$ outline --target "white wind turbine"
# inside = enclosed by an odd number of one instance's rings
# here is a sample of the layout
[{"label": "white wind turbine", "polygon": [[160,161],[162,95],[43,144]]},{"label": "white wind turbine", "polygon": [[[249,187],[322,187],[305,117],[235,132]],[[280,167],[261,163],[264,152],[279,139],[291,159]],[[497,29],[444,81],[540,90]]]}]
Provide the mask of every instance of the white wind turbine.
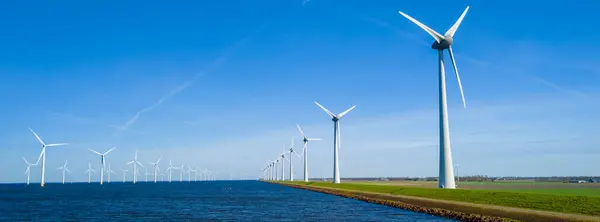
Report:
[{"label": "white wind turbine", "polygon": [[166,175],[162,172],[160,172],[161,180],[159,181],[164,181],[164,176]]},{"label": "white wind turbine", "polygon": [[116,173],[115,172],[111,170],[110,164],[109,163],[107,171],[108,179],[107,177],[107,182],[110,183],[111,179],[111,174],[115,174],[116,176]]},{"label": "white wind turbine", "polygon": [[148,168],[144,168],[145,172],[144,176],[145,174],[145,182],[148,182],[148,176],[153,175],[149,173],[147,169]]},{"label": "white wind turbine", "polygon": [[333,183],[340,183],[340,178],[339,167],[338,156],[340,144],[340,124],[339,122],[341,118],[356,107],[357,106],[353,106],[345,111],[337,115],[334,114],[321,105],[317,102],[315,100],[315,104],[319,106],[322,109],[331,117],[333,122],[334,122],[334,164]]},{"label": "white wind turbine", "polygon": [[151,162],[149,163],[153,165],[154,165],[154,183],[158,182],[157,181],[157,173],[159,172],[159,168],[158,163],[161,161],[162,157],[162,155],[155,163]]},{"label": "white wind turbine", "polygon": [[461,82],[454,57],[453,51],[451,46],[453,43],[453,37],[461,23],[469,8],[468,5],[464,11],[455,23],[443,36],[410,16],[400,11],[400,14],[423,29],[435,39],[435,41],[431,47],[438,52],[439,97],[440,139],[439,174],[438,187],[452,189],[456,188],[454,177],[451,151],[449,127],[448,118],[447,107],[446,84],[444,64],[444,56],[443,51],[447,49],[456,75],[464,107],[466,108],[466,104]]},{"label": "white wind turbine", "polygon": [[100,153],[92,149],[88,149],[91,151],[99,155],[100,155],[101,159],[101,175],[100,184],[102,185],[103,183],[105,167],[105,156],[110,152],[115,149],[117,148],[115,147],[112,148],[104,153]]},{"label": "white wind turbine", "polygon": [[285,172],[284,168],[285,162],[284,160],[288,158],[285,157],[285,146],[284,144],[284,148],[282,153],[280,154],[279,159],[281,159],[281,181],[285,181],[285,175],[284,171]]},{"label": "white wind turbine", "polygon": [[191,173],[194,171],[191,169],[191,165],[188,165],[188,171],[187,169],[188,178],[188,182],[191,182]]},{"label": "white wind turbine", "polygon": [[30,180],[31,166],[36,166],[38,163],[37,162],[34,164],[29,163],[23,156],[22,158],[27,165],[27,169],[26,169],[25,173],[27,176],[27,185],[31,184],[30,183]]},{"label": "white wind turbine", "polygon": [[170,184],[172,180],[172,173],[173,169],[176,169],[176,167],[173,167],[172,164],[172,160],[169,161],[169,167],[165,170],[169,173],[168,178]]},{"label": "white wind turbine", "polygon": [[91,183],[91,173],[96,171],[93,168],[92,170],[91,162],[88,162],[88,169],[84,172],[88,173],[88,183]]},{"label": "white wind turbine", "polygon": [[41,183],[40,183],[42,187],[45,185],[45,175],[46,151],[46,147],[60,146],[67,145],[68,145],[68,143],[50,144],[45,144],[37,134],[30,128],[28,129],[33,133],[37,140],[41,143],[42,147],[42,150],[39,157],[37,162],[35,163],[39,163],[40,159],[42,160],[41,175]]},{"label": "white wind turbine", "polygon": [[126,165],[133,164],[133,183],[135,184],[137,180],[137,165],[139,165],[143,167],[142,163],[137,160],[138,155],[136,154],[138,153],[136,149],[135,153],[134,160],[131,161],[127,163],[128,164]]},{"label": "white wind turbine", "polygon": [[58,170],[62,170],[62,184],[66,183],[65,182],[65,180],[66,172],[70,173],[70,172],[67,167],[68,160],[66,160],[63,166],[59,167]]},{"label": "white wind turbine", "polygon": [[293,176],[293,174],[292,153],[296,155],[299,158],[301,158],[299,154],[294,150],[294,137],[292,137],[292,142],[289,151],[289,158],[288,160],[290,165],[289,167],[290,169],[289,174],[290,172],[289,179],[290,181],[294,181]]},{"label": "white wind turbine", "polygon": [[180,182],[183,182],[183,178],[184,172],[185,170],[184,165],[183,163],[179,169],[180,169]]},{"label": "white wind turbine", "polygon": [[304,159],[304,182],[308,182],[308,171],[307,152],[307,145],[308,141],[315,141],[322,140],[319,138],[307,138],[303,131],[302,130],[298,124],[297,127],[301,134],[303,138],[303,148],[302,152],[301,152]]},{"label": "white wind turbine", "polygon": [[126,169],[121,169],[123,173],[123,183],[125,183],[126,179],[126,173],[129,171]]}]

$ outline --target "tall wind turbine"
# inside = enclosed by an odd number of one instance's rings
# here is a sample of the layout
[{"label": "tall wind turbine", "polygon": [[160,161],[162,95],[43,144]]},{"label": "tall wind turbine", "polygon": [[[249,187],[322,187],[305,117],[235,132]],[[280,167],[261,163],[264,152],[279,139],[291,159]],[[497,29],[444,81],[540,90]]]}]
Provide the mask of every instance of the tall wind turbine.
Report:
[{"label": "tall wind turbine", "polygon": [[126,169],[121,169],[123,173],[123,183],[125,183],[126,179],[126,173],[129,171]]},{"label": "tall wind turbine", "polygon": [[[281,153],[279,157],[281,160],[281,181],[285,181],[285,175],[284,171],[285,172],[284,168],[285,162],[284,160],[288,158],[285,157],[285,151],[283,152]],[[285,148],[283,149],[285,150]]]},{"label": "tall wind turbine", "polygon": [[103,183],[105,167],[105,156],[110,152],[115,149],[117,148],[115,147],[112,148],[104,153],[100,153],[92,149],[88,149],[91,151],[99,155],[100,155],[101,159],[101,175],[100,184],[102,185]]},{"label": "tall wind turbine", "polygon": [[165,170],[168,171],[169,175],[168,176],[169,183],[171,183],[172,179],[172,173],[173,169],[176,169],[176,167],[173,167],[172,164],[172,160],[169,161],[169,167]]},{"label": "tall wind turbine", "polygon": [[131,161],[127,163],[127,165],[132,164],[133,164],[133,182],[135,184],[137,180],[137,165],[139,165],[143,167],[142,163],[137,160],[138,155],[136,154],[138,153],[136,149],[135,153],[134,160]]},{"label": "tall wind turbine", "polygon": [[400,11],[400,14],[423,29],[435,39],[434,43],[431,47],[438,51],[439,99],[439,117],[440,121],[439,125],[440,133],[439,179],[438,186],[440,188],[447,188],[452,189],[456,188],[454,176],[451,151],[449,127],[448,119],[447,106],[446,84],[444,64],[444,56],[443,51],[447,49],[458,81],[464,108],[466,108],[466,104],[459,74],[454,57],[453,51],[451,46],[453,43],[453,38],[464,17],[468,11],[469,7],[468,5],[464,11],[455,23],[443,36],[410,16]]},{"label": "tall wind turbine", "polygon": [[148,182],[148,176],[153,175],[149,173],[147,169],[148,168],[144,168],[145,172],[144,177],[145,175],[145,182]]},{"label": "tall wind turbine", "polygon": [[116,176],[116,173],[115,172],[111,170],[110,164],[109,163],[107,171],[108,179],[107,177],[107,182],[110,183],[111,179],[111,174],[115,174]]},{"label": "tall wind turbine", "polygon": [[301,134],[303,138],[303,148],[302,152],[301,152],[304,159],[304,182],[308,182],[308,171],[307,152],[307,145],[308,141],[315,141],[322,140],[319,138],[307,138],[303,131],[302,130],[298,124],[297,127]]},{"label": "tall wind turbine", "polygon": [[46,151],[46,147],[60,146],[67,145],[68,145],[68,143],[50,144],[45,144],[37,134],[30,128],[28,129],[33,133],[36,138],[40,143],[42,146],[42,150],[39,157],[37,162],[39,163],[40,159],[42,160],[41,175],[41,183],[40,183],[42,187],[45,185],[45,175]]},{"label": "tall wind turbine", "polygon": [[315,100],[315,104],[317,105],[322,109],[331,117],[333,122],[334,122],[334,166],[333,168],[334,172],[333,179],[333,183],[339,184],[340,182],[338,155],[339,151],[340,141],[340,124],[339,122],[341,118],[356,107],[357,106],[353,106],[345,111],[337,115],[334,114],[317,102]]},{"label": "tall wind turbine", "polygon": [[91,163],[92,162],[88,162],[88,169],[84,172],[88,173],[88,183],[91,183],[91,173],[96,171],[93,168],[92,170]]},{"label": "tall wind turbine", "polygon": [[154,183],[158,182],[157,181],[157,173],[159,172],[159,168],[158,163],[161,161],[162,157],[162,155],[155,163],[151,162],[149,163],[153,165],[154,165]]},{"label": "tall wind turbine", "polygon": [[70,172],[67,167],[68,160],[66,160],[63,166],[59,167],[58,170],[62,170],[62,184],[66,183],[65,182],[65,180],[66,172],[70,173]]},{"label": "tall wind turbine", "polygon": [[293,177],[293,173],[292,154],[295,154],[298,158],[302,158],[298,154],[294,149],[294,137],[292,137],[292,142],[289,151],[289,158],[288,160],[290,165],[289,166],[290,169],[289,174],[290,172],[289,179],[290,181],[294,181]]},{"label": "tall wind turbine", "polygon": [[27,176],[27,185],[31,184],[30,183],[30,180],[31,166],[36,166],[38,163],[37,162],[34,164],[29,163],[23,156],[22,158],[27,165],[27,169],[26,169],[25,173]]}]

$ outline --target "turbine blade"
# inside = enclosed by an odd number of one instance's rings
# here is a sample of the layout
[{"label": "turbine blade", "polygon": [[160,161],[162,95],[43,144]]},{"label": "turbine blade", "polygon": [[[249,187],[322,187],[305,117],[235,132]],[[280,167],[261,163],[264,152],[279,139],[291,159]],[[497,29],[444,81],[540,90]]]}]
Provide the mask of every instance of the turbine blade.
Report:
[{"label": "turbine blade", "polygon": [[345,111],[339,114],[338,113],[338,118],[341,118],[356,107],[355,105]]},{"label": "turbine blade", "polygon": [[306,140],[313,141],[319,141],[323,139],[319,138],[309,138]]},{"label": "turbine blade", "polygon": [[454,25],[445,33],[445,36],[448,36],[453,37],[456,31],[460,25],[462,21],[469,9],[469,6],[466,7],[466,8]]},{"label": "turbine blade", "polygon": [[34,135],[37,139],[42,145],[46,145],[45,144],[37,134],[30,128],[29,129]]},{"label": "turbine blade", "polygon": [[141,162],[137,162],[136,160],[136,163],[143,167],[144,167],[144,164],[143,166]]},{"label": "turbine blade", "polygon": [[67,143],[60,143],[58,144],[48,144],[45,146],[50,147],[59,146],[70,145]]},{"label": "turbine blade", "polygon": [[125,163],[128,165],[134,163],[134,161],[130,161],[130,162]]},{"label": "turbine blade", "polygon": [[449,47],[448,50],[451,60],[454,70],[456,74],[457,79],[461,94],[463,105],[465,109],[466,107],[466,101],[464,95],[463,89],[459,74],[454,57],[453,51],[451,47]]},{"label": "turbine blade", "polygon": [[71,173],[69,169],[65,168],[66,172]]},{"label": "turbine blade", "polygon": [[303,137],[303,138],[307,138],[306,137],[300,126],[297,124],[296,124],[298,129]]},{"label": "turbine blade", "polygon": [[37,161],[36,162],[36,166],[38,164],[42,157],[42,156],[45,152],[45,148],[43,148],[42,151],[41,151]]},{"label": "turbine blade", "polygon": [[105,155],[109,153],[113,150],[117,148],[115,147],[112,148],[103,154]]},{"label": "turbine blade", "polygon": [[157,161],[156,164],[157,164],[161,161],[162,157],[161,155],[160,157]]},{"label": "turbine blade", "polygon": [[25,176],[30,170],[30,168],[28,166],[24,174]]},{"label": "turbine blade", "polygon": [[299,158],[301,158],[301,154],[300,156],[297,152],[293,151],[294,154]]},{"label": "turbine blade", "polygon": [[24,162],[25,160],[25,162],[27,165],[31,165],[23,156],[22,158]]},{"label": "turbine blade", "polygon": [[424,30],[434,38],[436,42],[440,42],[445,39],[444,38],[443,36],[432,29],[423,24],[410,16],[406,14],[401,11],[399,11],[400,14],[414,23],[420,27]]},{"label": "turbine blade", "polygon": [[102,154],[90,148],[87,149],[99,155],[103,155]]},{"label": "turbine blade", "polygon": [[329,115],[333,118],[335,115],[320,104],[319,103],[315,101],[314,103],[320,107],[322,109]]}]

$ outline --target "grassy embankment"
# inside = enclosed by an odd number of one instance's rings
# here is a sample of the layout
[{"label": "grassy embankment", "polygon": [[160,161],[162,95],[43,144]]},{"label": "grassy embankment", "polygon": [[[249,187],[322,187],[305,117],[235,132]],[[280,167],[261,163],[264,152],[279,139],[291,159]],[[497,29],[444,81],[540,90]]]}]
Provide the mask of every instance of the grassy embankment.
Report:
[{"label": "grassy embankment", "polygon": [[[596,196],[598,190],[574,191],[569,191],[576,194],[577,195],[569,195],[569,192],[564,190],[544,191],[537,193],[530,190],[526,192],[520,192],[516,190],[509,191],[497,190],[459,189],[454,190],[430,188],[398,186],[390,185],[363,184],[353,183],[334,184],[325,182],[291,182],[294,184],[326,188],[333,188],[362,191],[386,194],[411,196],[434,199],[464,202],[480,204],[504,206],[565,213],[598,216],[600,216],[600,196]],[[587,196],[580,194],[588,194]]]}]

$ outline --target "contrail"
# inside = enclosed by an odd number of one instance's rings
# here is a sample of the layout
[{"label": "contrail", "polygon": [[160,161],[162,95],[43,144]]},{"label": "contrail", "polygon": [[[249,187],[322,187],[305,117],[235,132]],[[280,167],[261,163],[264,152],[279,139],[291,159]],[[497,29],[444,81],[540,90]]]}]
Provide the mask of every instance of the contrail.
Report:
[{"label": "contrail", "polygon": [[131,118],[121,126],[116,127],[117,131],[126,130],[137,121],[142,114],[150,111],[154,109],[174,96],[188,88],[190,86],[198,79],[214,69],[219,67],[229,56],[232,51],[237,48],[244,44],[250,37],[258,33],[266,27],[266,23],[258,28],[253,32],[248,35],[239,41],[235,42],[231,45],[225,49],[223,55],[212,61],[209,66],[201,71],[195,75],[189,80],[181,84],[165,94],[156,102],[153,104],[140,110]]}]

